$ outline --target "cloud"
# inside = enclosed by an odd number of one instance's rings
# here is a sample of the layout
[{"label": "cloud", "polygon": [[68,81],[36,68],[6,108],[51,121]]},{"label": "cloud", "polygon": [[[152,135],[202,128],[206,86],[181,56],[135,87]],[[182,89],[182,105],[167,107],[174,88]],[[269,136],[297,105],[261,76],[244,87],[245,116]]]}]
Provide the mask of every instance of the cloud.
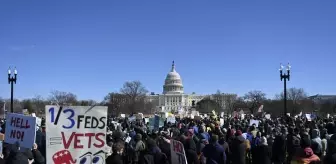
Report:
[{"label": "cloud", "polygon": [[13,51],[21,51],[35,48],[37,46],[35,45],[30,45],[26,46],[10,46],[9,49]]}]

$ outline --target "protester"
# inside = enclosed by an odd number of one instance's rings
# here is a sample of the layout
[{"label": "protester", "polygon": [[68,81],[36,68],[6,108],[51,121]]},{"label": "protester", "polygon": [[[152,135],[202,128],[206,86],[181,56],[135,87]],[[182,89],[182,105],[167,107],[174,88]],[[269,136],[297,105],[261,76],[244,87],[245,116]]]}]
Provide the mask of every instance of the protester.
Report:
[{"label": "protester", "polygon": [[[172,141],[182,144],[183,154],[177,160],[184,160],[189,164],[286,164],[316,164],[320,163],[329,164],[336,164],[336,135],[333,135],[336,129],[335,122],[336,118],[314,118],[313,122],[303,117],[281,117],[274,119],[268,119],[258,116],[247,116],[243,119],[238,117],[232,117],[220,118],[225,121],[221,124],[219,117],[211,117],[200,119],[193,119],[186,117],[180,118],[176,117],[176,122],[165,122],[158,127],[145,123],[143,119],[130,120],[127,118],[112,117],[108,118],[106,141],[106,164],[175,164],[172,160],[172,151],[175,145],[172,145]],[[0,163],[13,164],[29,163],[40,164],[46,164],[46,144],[45,121],[43,118],[41,126],[36,133],[36,143],[31,150],[23,151],[19,144],[3,144],[3,155],[0,155]],[[5,121],[2,121],[1,132],[5,134]],[[249,123],[253,120],[253,125]],[[259,124],[256,124],[256,119]]]}]

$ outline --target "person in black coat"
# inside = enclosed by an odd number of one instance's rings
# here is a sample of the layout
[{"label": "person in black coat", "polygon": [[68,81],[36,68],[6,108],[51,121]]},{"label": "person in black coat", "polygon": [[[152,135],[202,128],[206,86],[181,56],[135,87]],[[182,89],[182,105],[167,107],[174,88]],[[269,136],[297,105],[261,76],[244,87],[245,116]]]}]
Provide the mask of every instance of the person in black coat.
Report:
[{"label": "person in black coat", "polygon": [[233,140],[230,148],[232,157],[232,163],[235,164],[245,164],[246,162],[246,156],[247,146],[245,142],[245,138],[242,136],[242,132],[239,130],[237,130],[236,135],[236,136]]},{"label": "person in black coat", "polygon": [[187,160],[188,164],[198,164],[200,163],[198,157],[196,149],[196,145],[193,139],[187,139],[185,142],[184,146]]},{"label": "person in black coat", "polygon": [[272,148],[272,162],[274,162],[274,164],[281,164],[285,162],[286,160],[286,137],[283,135],[279,133],[275,138],[274,141]]},{"label": "person in black coat", "polygon": [[111,156],[107,157],[106,162],[106,164],[123,164],[123,158],[122,154],[124,147],[124,143],[122,142],[118,142],[114,144],[113,143],[112,150],[113,152]]},{"label": "person in black coat", "polygon": [[265,137],[261,137],[260,140],[260,142],[258,146],[252,149],[252,164],[271,164],[271,154],[268,147],[267,140]]}]

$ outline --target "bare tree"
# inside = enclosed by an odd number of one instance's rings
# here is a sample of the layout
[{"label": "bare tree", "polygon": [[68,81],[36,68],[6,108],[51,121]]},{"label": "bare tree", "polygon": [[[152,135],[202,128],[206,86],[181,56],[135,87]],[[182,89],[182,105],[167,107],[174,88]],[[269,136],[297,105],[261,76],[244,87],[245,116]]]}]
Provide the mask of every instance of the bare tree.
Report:
[{"label": "bare tree", "polygon": [[120,114],[122,110],[124,113],[128,113],[129,112],[128,108],[126,104],[129,104],[129,99],[126,95],[118,93],[112,92],[110,93],[108,93],[108,94],[104,99],[105,104],[108,106],[108,113],[112,113],[114,115]]},{"label": "bare tree", "polygon": [[[145,97],[148,92],[147,90],[140,81],[132,81],[128,82],[125,82],[123,86],[120,90],[121,93],[125,95],[126,95],[127,98],[129,103],[128,105],[131,112],[134,113],[137,107],[138,109],[141,108],[145,107],[141,105],[137,105],[139,101],[144,101]],[[142,104],[141,102],[140,104]]]},{"label": "bare tree", "polygon": [[68,92],[59,91],[55,90],[57,91],[52,91],[49,98],[50,103],[52,103],[60,105],[76,105],[77,103],[77,96],[75,94]]},{"label": "bare tree", "polygon": [[226,94],[224,98],[225,109],[227,112],[232,113],[234,111],[238,98],[239,97],[235,94]]},{"label": "bare tree", "polygon": [[251,112],[252,113],[254,113],[266,99],[266,94],[261,91],[256,90],[248,92],[244,95],[244,99],[248,105]]},{"label": "bare tree", "polygon": [[[303,88],[294,88],[296,87],[287,89],[287,98],[288,100],[292,100],[294,102],[298,102],[298,101],[306,99],[308,96],[308,95],[304,90]],[[278,99],[283,100],[284,98],[284,92],[281,92],[281,94],[276,95],[276,99]]]},{"label": "bare tree", "polygon": [[[22,111],[23,107],[21,103],[18,99],[14,99],[13,102],[13,112],[16,113],[22,113]],[[11,112],[11,101],[10,99],[6,99],[3,101],[7,104],[5,106],[7,111],[10,112]]]},{"label": "bare tree", "polygon": [[21,101],[22,107],[23,109],[27,109],[29,113],[36,113],[36,108],[33,107],[33,104],[31,100],[29,99],[25,99]]},{"label": "bare tree", "polygon": [[47,103],[43,97],[39,95],[37,95],[33,98],[32,99],[32,103],[33,107],[37,113],[41,114],[44,113],[45,105],[47,105]]},{"label": "bare tree", "polygon": [[[287,102],[288,106],[287,107],[289,110],[290,108],[292,113],[297,113],[305,109],[303,109],[304,106],[307,107],[307,105],[303,105],[308,103],[311,104],[311,102],[307,102],[306,98],[307,100],[308,95],[304,90],[303,88],[294,88],[296,87],[287,89],[286,96],[287,94]],[[277,100],[284,100],[284,92],[281,92],[281,93],[275,96]]]},{"label": "bare tree", "polygon": [[83,106],[92,106],[97,104],[97,102],[93,100],[80,100],[79,102],[78,100],[78,105]]}]

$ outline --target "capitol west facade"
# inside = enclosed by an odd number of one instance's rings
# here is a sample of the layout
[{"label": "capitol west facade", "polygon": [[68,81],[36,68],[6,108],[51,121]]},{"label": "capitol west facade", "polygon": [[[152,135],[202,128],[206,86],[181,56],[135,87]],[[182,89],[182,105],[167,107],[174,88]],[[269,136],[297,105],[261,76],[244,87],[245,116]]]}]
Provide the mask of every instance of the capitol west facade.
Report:
[{"label": "capitol west facade", "polygon": [[187,110],[191,108],[194,102],[195,106],[198,101],[201,101],[204,97],[208,97],[206,95],[186,94],[184,92],[184,88],[181,77],[178,72],[176,72],[174,61],[173,61],[171,70],[167,75],[163,86],[163,90],[162,94],[155,94],[157,95],[152,94],[147,97],[149,102],[151,102],[156,106],[156,110],[164,112],[174,112],[182,109],[183,110]]}]

